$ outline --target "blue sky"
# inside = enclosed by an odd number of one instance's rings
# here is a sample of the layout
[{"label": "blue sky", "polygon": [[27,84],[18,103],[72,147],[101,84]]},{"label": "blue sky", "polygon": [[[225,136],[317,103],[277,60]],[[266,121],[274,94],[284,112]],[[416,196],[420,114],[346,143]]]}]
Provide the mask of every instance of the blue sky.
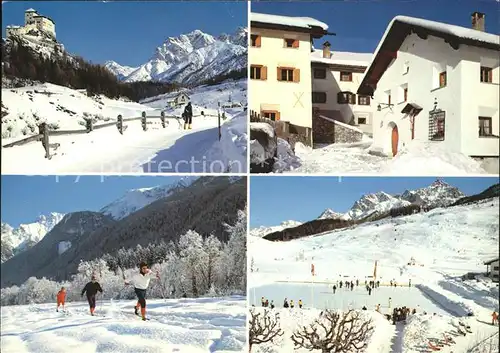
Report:
[{"label": "blue sky", "polygon": [[120,197],[127,191],[131,189],[142,188],[171,184],[181,179],[181,176],[170,177],[164,176],[80,176],[40,176],[5,175],[1,176],[1,220],[16,228],[21,223],[29,223],[35,221],[40,214],[46,214],[50,212],[66,213],[85,210],[98,211],[104,206]]},{"label": "blue sky", "polygon": [[[337,212],[347,212],[357,200],[365,194],[383,191],[390,194],[399,194],[408,189],[416,189],[430,185],[437,178],[417,177],[312,177],[266,177],[252,176],[250,182],[250,227],[267,226],[277,225],[286,220],[307,221],[317,218],[326,208],[330,208]],[[440,178],[445,182],[458,188],[467,195],[479,193],[494,184],[499,182],[499,178],[474,178],[459,177],[455,178]]]},{"label": "blue sky", "polygon": [[470,16],[472,12],[477,11],[485,13],[486,32],[500,34],[499,22],[500,4],[494,0],[393,0],[375,1],[371,0],[347,1],[340,1],[332,0],[317,2],[304,1],[290,2],[252,2],[250,11],[271,14],[291,16],[303,16],[312,17],[329,25],[329,31],[335,33],[337,36],[325,36],[315,42],[315,47],[319,49],[326,39],[332,44],[332,51],[373,52],[377,46],[390,21],[397,15],[403,15],[423,18],[466,27],[471,27],[471,21]]},{"label": "blue sky", "polygon": [[247,2],[151,2],[147,1],[135,2],[55,1],[17,1],[2,4],[2,36],[5,37],[5,25],[24,25],[24,11],[31,7],[40,13],[53,19],[56,24],[57,39],[64,44],[69,52],[80,56],[95,63],[103,63],[108,60],[113,60],[123,65],[136,66],[144,63],[154,54],[155,48],[159,46],[170,36],[176,36],[198,29],[210,34],[232,33],[240,26],[247,27]]}]

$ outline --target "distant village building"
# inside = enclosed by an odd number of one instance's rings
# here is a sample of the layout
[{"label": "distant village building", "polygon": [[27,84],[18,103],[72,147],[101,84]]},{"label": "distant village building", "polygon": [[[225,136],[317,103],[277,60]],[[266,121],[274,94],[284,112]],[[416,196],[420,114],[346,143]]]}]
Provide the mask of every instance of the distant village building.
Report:
[{"label": "distant village building", "polygon": [[486,275],[490,278],[491,278],[493,282],[499,282],[499,258],[497,258],[489,261],[484,262],[484,265],[488,266],[487,267],[487,271]]},{"label": "distant village building", "polygon": [[251,33],[249,53],[250,73],[249,90],[253,93],[250,102],[250,109],[261,116],[274,120],[281,120],[300,127],[312,129],[312,121],[311,52],[313,38],[320,38],[327,33],[328,26],[323,23],[312,18],[281,16],[256,13],[251,13]]},{"label": "distant village building", "polygon": [[472,16],[472,29],[413,17],[397,16],[389,24],[375,52],[374,57],[357,91],[358,95],[373,97],[371,103],[378,108],[374,111],[373,127],[374,149],[393,157],[405,145],[415,139],[444,145],[448,150],[462,153],[468,156],[479,159],[492,158],[498,160],[499,152],[499,64],[500,36],[484,32],[485,14],[474,12]]},{"label": "distant village building", "polygon": [[167,101],[167,106],[172,108],[181,106],[188,103],[189,101],[189,97],[186,93],[182,92],[176,94],[169,99]]},{"label": "distant village building", "polygon": [[56,37],[55,26],[55,22],[51,19],[49,17],[38,14],[34,9],[31,8],[25,11],[25,21],[24,26],[17,26],[11,25],[6,27],[6,31],[7,37],[14,35],[29,35],[31,31],[36,30],[41,31],[48,34],[55,39]]}]

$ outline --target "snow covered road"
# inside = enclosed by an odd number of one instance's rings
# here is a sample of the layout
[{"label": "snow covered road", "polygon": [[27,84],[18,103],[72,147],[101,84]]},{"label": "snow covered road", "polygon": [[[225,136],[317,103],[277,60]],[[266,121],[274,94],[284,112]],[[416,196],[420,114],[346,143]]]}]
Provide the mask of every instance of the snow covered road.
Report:
[{"label": "snow covered road", "polygon": [[61,352],[84,353],[97,352],[101,353],[114,352],[126,353],[199,352],[236,352],[246,351],[246,301],[244,297],[229,297],[225,298],[212,298],[169,300],[148,300],[148,315],[151,320],[144,322],[132,314],[134,301],[97,301],[96,317],[89,316],[87,302],[67,303],[67,314],[55,312],[55,304],[47,304],[1,307],[1,351],[5,353],[57,353]]},{"label": "snow covered road", "polygon": [[190,172],[216,172],[222,169],[221,162],[214,162],[210,153],[210,149],[218,140],[217,118],[211,117],[196,117],[193,122],[193,130],[183,130],[177,121],[171,119],[169,127],[163,129],[159,121],[155,124],[151,124],[146,132],[142,131],[139,121],[130,122],[124,135],[120,135],[116,129],[112,127],[94,131],[90,134],[59,136],[50,138],[50,143],[61,144],[50,161],[44,158],[44,151],[40,142],[33,142],[26,145],[2,149],[2,169],[4,173],[13,174],[101,173],[137,173],[160,172],[167,173]]}]

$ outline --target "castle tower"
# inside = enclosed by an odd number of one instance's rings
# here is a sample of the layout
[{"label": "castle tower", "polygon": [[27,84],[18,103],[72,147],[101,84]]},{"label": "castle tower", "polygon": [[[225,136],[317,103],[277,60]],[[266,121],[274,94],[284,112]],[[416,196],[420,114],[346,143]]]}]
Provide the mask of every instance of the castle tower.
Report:
[{"label": "castle tower", "polygon": [[25,26],[34,25],[35,23],[35,21],[33,17],[37,15],[37,11],[32,8],[31,8],[25,11]]}]

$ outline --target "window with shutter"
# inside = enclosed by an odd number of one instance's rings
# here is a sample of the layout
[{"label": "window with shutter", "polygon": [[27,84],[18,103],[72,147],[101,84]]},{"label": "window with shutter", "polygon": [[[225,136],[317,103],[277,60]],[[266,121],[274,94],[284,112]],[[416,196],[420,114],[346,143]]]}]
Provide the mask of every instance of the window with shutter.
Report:
[{"label": "window with shutter", "polygon": [[268,119],[275,121],[279,121],[280,119],[280,112],[278,111],[263,110],[265,111],[261,111],[261,116],[262,116]]},{"label": "window with shutter", "polygon": [[327,99],[327,95],[326,92],[312,92],[312,103],[321,104],[322,104],[326,103]]},{"label": "window with shutter", "polygon": [[365,96],[359,95],[358,98],[358,104],[361,105],[369,106],[370,104],[370,98],[369,96]]},{"label": "window with shutter", "polygon": [[340,81],[351,82],[352,82],[352,72],[340,72]]},{"label": "window with shutter", "polygon": [[278,81],[289,82],[297,82],[298,78],[300,74],[298,69],[288,68],[278,67],[277,70],[277,77]]},{"label": "window with shutter", "polygon": [[260,80],[262,79],[262,66],[255,65],[251,65],[250,72],[250,77],[251,79]]},{"label": "window with shutter", "polygon": [[447,83],[447,75],[446,71],[439,73],[439,87],[445,87]]},{"label": "window with shutter", "polygon": [[489,67],[485,67],[481,66],[480,69],[480,82],[488,83],[492,83],[492,77],[493,69]]},{"label": "window with shutter", "polygon": [[261,47],[261,36],[256,34],[252,34],[251,37],[251,46],[254,47]]},{"label": "window with shutter", "polygon": [[479,136],[481,137],[492,136],[492,118],[490,117],[479,117]]},{"label": "window with shutter", "polygon": [[299,46],[299,41],[296,39],[285,38],[284,41],[284,47],[287,48],[298,48]]}]

